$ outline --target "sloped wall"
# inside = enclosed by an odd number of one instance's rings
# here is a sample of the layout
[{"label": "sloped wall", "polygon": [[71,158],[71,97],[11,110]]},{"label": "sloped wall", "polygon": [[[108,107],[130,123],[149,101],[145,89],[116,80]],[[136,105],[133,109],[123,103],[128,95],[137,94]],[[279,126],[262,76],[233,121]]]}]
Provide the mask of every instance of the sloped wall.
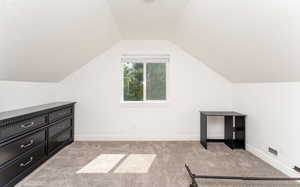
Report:
[{"label": "sloped wall", "polygon": [[234,82],[281,82],[300,81],[299,45],[300,37],[300,13],[299,9],[300,5],[300,1],[286,0],[273,1],[267,0],[235,1],[215,1],[189,0],[178,21],[176,29],[174,29],[175,37],[171,40],[195,57],[201,60],[214,70],[223,75],[228,79]]},{"label": "sloped wall", "polygon": [[98,54],[108,49],[120,40],[120,35],[117,27],[111,14],[107,0],[47,0],[42,2],[34,0],[28,0],[24,1],[0,1],[0,80],[21,81],[56,82],[60,81],[77,69],[88,62]]},{"label": "sloped wall", "polygon": [[0,112],[17,109],[31,106],[43,104],[51,102],[57,101],[59,97],[62,93],[61,89],[59,89],[59,83],[42,83],[26,82],[4,81],[0,81]]},{"label": "sloped wall", "polygon": [[[78,102],[76,106],[76,127],[75,134],[77,140],[192,140],[199,140],[200,135],[199,122],[199,110],[230,110],[232,107],[232,84],[197,60],[178,48],[173,44],[167,41],[121,41],[107,52],[97,57],[89,63],[65,79],[61,84],[67,90],[66,98],[73,100]],[[120,104],[122,79],[121,78],[121,55],[128,54],[170,54],[169,75],[169,99],[167,103],[159,104]],[[212,137],[223,137],[223,118],[214,118],[210,119],[211,127],[208,131]]]}]

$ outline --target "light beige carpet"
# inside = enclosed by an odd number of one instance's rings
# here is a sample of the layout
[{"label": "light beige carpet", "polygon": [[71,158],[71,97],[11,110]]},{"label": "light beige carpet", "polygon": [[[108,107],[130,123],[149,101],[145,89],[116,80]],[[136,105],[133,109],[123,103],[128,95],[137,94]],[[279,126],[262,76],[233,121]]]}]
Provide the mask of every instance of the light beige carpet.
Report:
[{"label": "light beige carpet", "polygon": [[[196,174],[211,175],[255,176],[278,177],[284,176],[282,173],[248,152],[241,150],[232,150],[220,143],[213,143],[208,145],[208,150],[203,149],[199,142],[75,142],[64,149],[18,185],[18,187],[188,187],[190,183],[190,179],[183,164],[187,163]],[[76,172],[85,166],[101,154],[152,154],[157,155],[146,173],[114,173],[115,167],[107,173],[85,173],[77,174]],[[242,186],[249,187],[271,187],[275,186],[282,187],[292,187],[300,186],[299,183],[291,182],[273,182],[255,181],[251,182],[235,181],[213,180],[198,180],[199,187],[238,187]]]}]

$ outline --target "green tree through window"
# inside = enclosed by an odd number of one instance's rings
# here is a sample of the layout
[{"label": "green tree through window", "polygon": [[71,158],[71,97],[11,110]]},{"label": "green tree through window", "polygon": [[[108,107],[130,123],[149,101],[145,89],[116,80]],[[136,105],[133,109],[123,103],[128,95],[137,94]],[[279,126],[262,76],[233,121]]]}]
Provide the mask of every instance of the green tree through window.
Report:
[{"label": "green tree through window", "polygon": [[167,92],[166,85],[166,63],[154,63],[132,62],[127,62],[123,64],[123,97],[124,101],[145,101],[143,100],[152,101],[159,101],[166,100],[166,90]]},{"label": "green tree through window", "polygon": [[146,87],[147,93],[147,100],[166,100],[166,64],[164,63],[147,63],[146,67],[147,75],[146,82],[147,80],[147,89]]},{"label": "green tree through window", "polygon": [[124,100],[127,101],[142,101],[143,99],[143,78],[144,64],[142,63],[125,63],[124,66]]}]

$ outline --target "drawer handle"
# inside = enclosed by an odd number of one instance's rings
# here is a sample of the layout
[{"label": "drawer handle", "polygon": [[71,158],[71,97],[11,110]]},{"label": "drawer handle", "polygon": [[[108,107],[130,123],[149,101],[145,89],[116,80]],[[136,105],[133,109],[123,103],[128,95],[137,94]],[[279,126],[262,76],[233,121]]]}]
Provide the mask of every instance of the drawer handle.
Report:
[{"label": "drawer handle", "polygon": [[33,156],[32,158],[31,156],[29,161],[25,163],[21,163],[20,166],[20,167],[24,167],[31,163],[33,160]]},{"label": "drawer handle", "polygon": [[33,122],[32,122],[25,124],[21,125],[22,128],[29,128],[33,126],[34,126],[35,123]]},{"label": "drawer handle", "polygon": [[31,141],[27,144],[23,144],[19,147],[23,148],[26,148],[30,146],[34,143],[34,140],[29,140]]}]

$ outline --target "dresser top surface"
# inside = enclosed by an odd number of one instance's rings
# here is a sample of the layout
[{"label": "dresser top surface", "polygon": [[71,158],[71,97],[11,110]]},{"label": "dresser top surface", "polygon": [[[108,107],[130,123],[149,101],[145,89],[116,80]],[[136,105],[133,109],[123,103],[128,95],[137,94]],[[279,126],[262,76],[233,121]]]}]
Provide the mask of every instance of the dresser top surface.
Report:
[{"label": "dresser top surface", "polygon": [[37,112],[46,110],[63,106],[68,105],[75,104],[75,102],[53,102],[55,103],[50,103],[37,106],[28,107],[20,109],[10,111],[2,112],[0,114],[0,121],[16,117],[31,114]]},{"label": "dresser top surface", "polygon": [[245,114],[237,113],[239,112],[229,111],[201,111],[200,110],[201,114],[208,116],[246,116]]}]

